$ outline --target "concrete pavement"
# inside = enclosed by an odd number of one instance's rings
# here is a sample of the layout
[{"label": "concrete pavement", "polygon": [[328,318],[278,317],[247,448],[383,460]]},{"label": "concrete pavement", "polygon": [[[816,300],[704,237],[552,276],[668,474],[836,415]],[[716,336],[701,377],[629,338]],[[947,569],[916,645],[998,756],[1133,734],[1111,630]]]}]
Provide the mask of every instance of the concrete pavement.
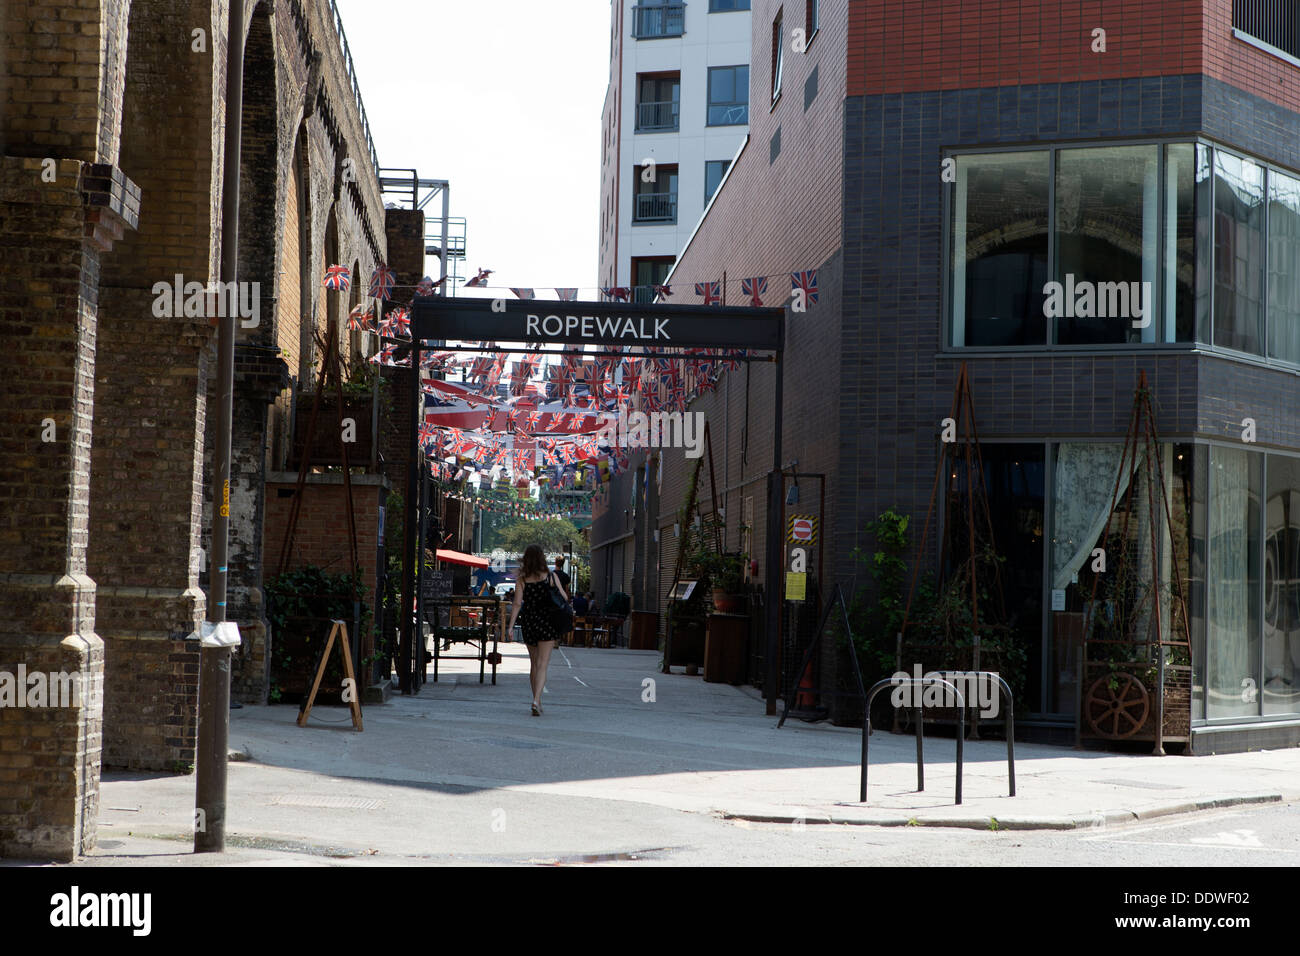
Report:
[{"label": "concrete pavement", "polygon": [[[926,791],[915,792],[915,738],[881,731],[872,735],[869,804],[858,804],[860,730],[791,721],[778,731],[754,689],[704,683],[699,677],[657,674],[658,652],[562,648],[554,654],[542,717],[530,717],[526,651],[507,643],[497,686],[478,683],[476,662],[446,662],[441,682],[365,710],[365,733],[353,732],[344,707],[315,708],[307,728],[298,728],[292,706],[247,707],[232,712],[230,746],[250,759],[229,766],[228,855],[187,858],[187,864],[275,862],[282,856],[347,857],[363,863],[461,854],[466,862],[500,860],[536,852],[580,854],[590,847],[639,847],[644,854],[673,843],[695,814],[710,819],[992,829],[1061,829],[1103,827],[1205,808],[1300,799],[1300,749],[1207,757],[1118,755],[1026,744],[1016,745],[1018,796],[1008,797],[1005,741],[967,741],[963,805],[953,805],[953,739],[926,738]],[[101,800],[100,850],[86,861],[138,858],[149,863],[188,852],[195,783],[189,776],[106,773]]]}]

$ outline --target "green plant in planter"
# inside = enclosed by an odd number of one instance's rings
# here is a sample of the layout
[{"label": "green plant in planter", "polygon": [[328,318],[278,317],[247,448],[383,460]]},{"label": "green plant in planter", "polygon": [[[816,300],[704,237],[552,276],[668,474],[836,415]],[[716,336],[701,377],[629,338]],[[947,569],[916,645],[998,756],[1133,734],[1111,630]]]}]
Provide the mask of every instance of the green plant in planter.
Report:
[{"label": "green plant in planter", "polygon": [[[330,621],[340,619],[347,622],[350,635],[353,616],[353,577],[349,574],[330,575],[320,567],[309,565],[272,577],[265,585],[268,609],[268,620],[272,626],[270,699],[275,703],[287,694],[286,684],[301,680],[304,674],[312,678],[311,668],[330,631]],[[343,675],[340,655],[332,654],[326,668],[324,687],[341,688]],[[370,610],[365,601],[366,587],[357,581],[356,593],[361,601],[361,632],[369,626]]]}]

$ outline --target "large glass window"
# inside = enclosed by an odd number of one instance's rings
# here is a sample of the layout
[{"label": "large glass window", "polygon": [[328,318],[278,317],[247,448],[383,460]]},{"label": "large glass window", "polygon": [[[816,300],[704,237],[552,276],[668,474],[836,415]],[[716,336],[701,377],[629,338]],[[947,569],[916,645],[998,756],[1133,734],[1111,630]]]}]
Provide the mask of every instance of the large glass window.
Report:
[{"label": "large glass window", "polygon": [[1048,275],[1049,211],[1049,152],[1036,151],[990,155],[965,155],[956,157],[956,177],[952,218],[951,292],[953,323],[952,337],[954,346],[1043,345],[1046,341],[1043,289]]},{"label": "large glass window", "polygon": [[1300,180],[1270,170],[1268,176],[1268,274],[1267,297],[1269,356],[1300,364]]},{"label": "large glass window", "polygon": [[1237,449],[1214,447],[1210,449],[1207,574],[1208,599],[1205,674],[1205,704],[1207,719],[1259,715],[1261,594],[1260,577],[1261,550],[1259,501],[1262,488],[1262,454]]},{"label": "large glass window", "polygon": [[1264,170],[1255,163],[1217,149],[1215,153],[1214,345],[1255,354],[1263,354],[1264,198]]},{"label": "large glass window", "polygon": [[1210,341],[1210,309],[1208,256],[1210,247],[1209,233],[1211,194],[1210,150],[1202,144],[1171,144],[1166,147],[1166,218],[1164,238],[1164,341],[1190,342],[1195,340]]},{"label": "large glass window", "polygon": [[1156,342],[1160,324],[1154,319],[1159,211],[1158,169],[1160,153],[1155,145],[1059,150],[1057,158],[1055,209],[1058,297],[1048,302],[1048,310],[1055,323],[1057,343],[1078,344]]},{"label": "large glass window", "polygon": [[1271,455],[1267,459],[1267,497],[1265,509],[1263,646],[1263,680],[1259,690],[1264,715],[1300,714],[1300,460]]}]

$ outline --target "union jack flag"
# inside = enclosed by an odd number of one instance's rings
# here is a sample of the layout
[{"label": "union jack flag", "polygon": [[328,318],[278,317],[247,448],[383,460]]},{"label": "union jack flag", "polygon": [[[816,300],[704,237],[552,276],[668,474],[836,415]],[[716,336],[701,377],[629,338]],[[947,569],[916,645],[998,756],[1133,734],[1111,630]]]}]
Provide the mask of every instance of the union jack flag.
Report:
[{"label": "union jack flag", "polygon": [[368,293],[370,297],[385,301],[389,299],[395,282],[395,273],[381,262],[376,267],[371,276]]},{"label": "union jack flag", "polygon": [[555,290],[559,299],[563,301],[571,301],[576,300],[578,292],[578,288],[557,288]]},{"label": "union jack flag", "polygon": [[470,287],[483,288],[487,287],[487,278],[492,274],[493,270],[479,268],[477,274],[465,283],[465,287]]},{"label": "union jack flag", "polygon": [[410,331],[410,324],[409,309],[402,307],[397,307],[389,315],[389,327],[396,335],[409,335]]},{"label": "union jack flag", "polygon": [[752,306],[757,307],[761,307],[763,303],[761,297],[767,293],[767,277],[757,277],[747,278],[742,280],[742,294],[749,296]]},{"label": "union jack flag", "polygon": [[671,286],[667,285],[655,285],[653,288],[656,295],[666,299],[671,297]]},{"label": "union jack flag", "polygon": [[630,290],[626,287],[602,287],[600,292],[608,298],[624,302],[628,301]]},{"label": "union jack flag", "polygon": [[414,295],[421,297],[427,297],[433,295],[436,287],[442,283],[441,279],[436,282],[431,277],[426,275],[417,283]]},{"label": "union jack flag", "polygon": [[695,294],[703,297],[703,305],[708,306],[719,303],[721,298],[720,287],[720,281],[710,281],[712,282],[695,283]]},{"label": "union jack flag", "polygon": [[370,321],[374,318],[372,314],[364,304],[359,304],[350,311],[348,321],[348,327],[350,331],[371,331]]},{"label": "union jack flag", "polygon": [[534,411],[527,414],[525,421],[526,427],[529,429],[533,429],[537,427],[540,422],[542,417],[542,413]]},{"label": "union jack flag", "polygon": [[348,267],[340,265],[331,265],[327,269],[324,281],[324,287],[336,291],[347,291],[350,286],[351,277]]},{"label": "union jack flag", "polygon": [[525,300],[530,300],[535,298],[535,290],[531,288],[521,288],[511,287],[511,291],[516,295],[518,299]]},{"label": "union jack flag", "polygon": [[809,305],[816,304],[818,300],[818,289],[817,270],[807,270],[791,273],[792,291],[801,290],[805,293],[805,302]]}]

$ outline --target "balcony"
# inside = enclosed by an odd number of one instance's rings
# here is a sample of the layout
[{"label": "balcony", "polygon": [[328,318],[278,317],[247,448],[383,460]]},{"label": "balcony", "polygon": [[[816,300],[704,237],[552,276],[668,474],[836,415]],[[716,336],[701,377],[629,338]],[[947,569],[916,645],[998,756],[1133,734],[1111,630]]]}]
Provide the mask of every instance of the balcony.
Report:
[{"label": "balcony", "polygon": [[679,101],[667,101],[663,102],[642,102],[637,105],[637,115],[636,132],[654,132],[675,131],[679,130]]},{"label": "balcony", "polygon": [[633,6],[633,37],[637,39],[646,39],[680,37],[684,34],[685,3],[670,3],[666,4],[647,5],[643,4]]},{"label": "balcony", "polygon": [[677,223],[677,192],[665,192],[663,193],[640,193],[635,196],[634,223]]}]

